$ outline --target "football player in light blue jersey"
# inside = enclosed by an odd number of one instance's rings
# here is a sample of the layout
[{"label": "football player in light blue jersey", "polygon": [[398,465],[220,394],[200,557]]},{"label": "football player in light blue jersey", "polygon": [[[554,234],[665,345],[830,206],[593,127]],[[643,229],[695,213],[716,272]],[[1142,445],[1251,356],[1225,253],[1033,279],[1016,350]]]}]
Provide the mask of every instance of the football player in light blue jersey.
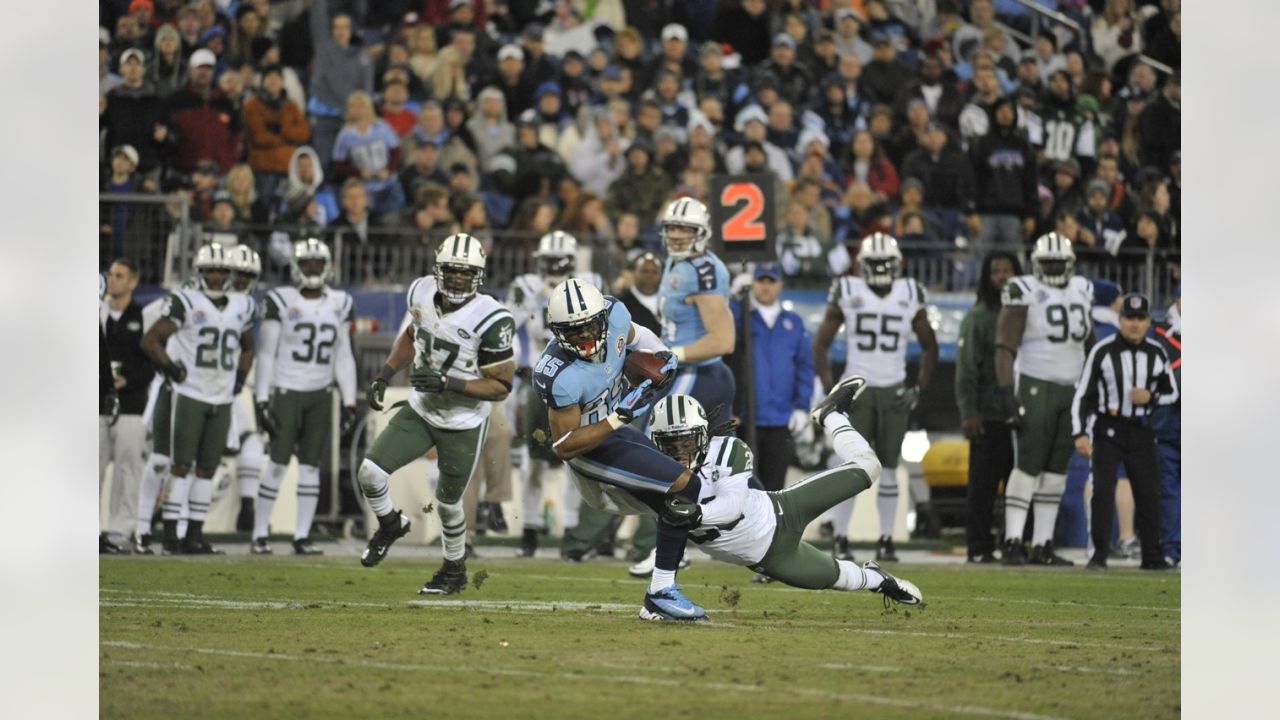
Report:
[{"label": "football player in light blue jersey", "polygon": [[704,204],[692,198],[680,198],[668,205],[660,220],[660,231],[668,256],[660,291],[660,312],[663,329],[662,337],[682,366],[672,386],[671,393],[692,395],[714,417],[716,407],[721,407],[721,420],[731,412],[735,389],[734,376],[721,358],[734,350],[735,326],[729,304],[730,275],[724,263],[705,247],[711,235],[709,212]]},{"label": "football player in light blue jersey", "polygon": [[[581,279],[570,278],[553,289],[548,299],[548,324],[554,336],[533,369],[532,382],[548,408],[553,451],[570,466],[573,478],[587,501],[600,509],[617,511],[620,506],[651,508],[660,515],[655,568],[640,614],[642,619],[689,621],[705,619],[705,610],[685,597],[674,580],[689,531],[665,521],[695,510],[700,484],[684,466],[660,452],[648,437],[630,424],[648,412],[657,395],[669,385],[678,361],[652,331],[632,323],[627,307]],[[649,379],[630,389],[622,371],[628,351],[651,350],[667,360],[663,370],[667,379],[657,386]]]}]

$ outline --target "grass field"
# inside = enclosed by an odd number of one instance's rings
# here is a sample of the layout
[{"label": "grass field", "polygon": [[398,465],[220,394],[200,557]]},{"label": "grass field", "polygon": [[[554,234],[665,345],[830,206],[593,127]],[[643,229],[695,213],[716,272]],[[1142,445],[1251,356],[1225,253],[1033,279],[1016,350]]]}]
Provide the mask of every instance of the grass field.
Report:
[{"label": "grass field", "polygon": [[855,717],[1160,718],[1180,715],[1180,576],[1116,569],[1100,574],[1045,568],[1019,570],[946,564],[903,564],[890,569],[920,586],[927,608],[884,610],[879,594],[798,591],[778,584],[752,585],[749,571],[703,560],[680,575],[687,594],[707,607],[713,621],[692,627],[641,622],[636,617],[645,582],[628,578],[623,564],[600,561],[571,566],[555,560],[482,559],[469,562],[472,584],[462,595],[428,600],[415,592],[438,566],[438,560],[393,556],[375,570],[360,567],[355,557],[103,558],[100,564],[100,715],[109,718],[284,718],[301,717],[584,718]]}]

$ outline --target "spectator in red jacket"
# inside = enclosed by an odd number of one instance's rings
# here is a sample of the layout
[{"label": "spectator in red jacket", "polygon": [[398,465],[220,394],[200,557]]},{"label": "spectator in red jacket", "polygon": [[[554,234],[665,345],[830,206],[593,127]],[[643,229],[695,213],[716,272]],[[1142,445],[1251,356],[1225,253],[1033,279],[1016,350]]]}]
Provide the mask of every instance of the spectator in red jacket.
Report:
[{"label": "spectator in red jacket", "polygon": [[896,200],[899,191],[900,179],[894,166],[869,130],[860,130],[854,135],[846,165],[846,187],[858,182],[867,183],[879,202],[892,202]]},{"label": "spectator in red jacket", "polygon": [[173,162],[175,168],[189,173],[201,158],[210,158],[216,162],[221,172],[228,172],[240,156],[243,134],[240,116],[224,93],[213,86],[213,78],[216,59],[211,51],[202,48],[193,53],[189,62],[190,74],[187,86],[170,96],[170,118],[177,135],[177,147]]}]

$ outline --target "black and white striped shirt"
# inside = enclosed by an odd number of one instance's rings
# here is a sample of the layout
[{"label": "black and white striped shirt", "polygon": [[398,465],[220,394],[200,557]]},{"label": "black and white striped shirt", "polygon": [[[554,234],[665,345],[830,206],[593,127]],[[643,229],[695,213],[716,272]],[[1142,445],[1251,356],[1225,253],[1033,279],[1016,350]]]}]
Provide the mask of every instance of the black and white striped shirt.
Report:
[{"label": "black and white striped shirt", "polygon": [[[1131,343],[1117,333],[1095,344],[1087,357],[1072,405],[1073,436],[1078,436],[1089,432],[1095,413],[1130,420],[1145,417],[1158,405],[1171,405],[1179,399],[1179,389],[1165,351],[1156,341],[1146,337],[1138,344]],[[1132,403],[1130,390],[1144,387],[1152,393],[1151,401],[1142,406]]]}]

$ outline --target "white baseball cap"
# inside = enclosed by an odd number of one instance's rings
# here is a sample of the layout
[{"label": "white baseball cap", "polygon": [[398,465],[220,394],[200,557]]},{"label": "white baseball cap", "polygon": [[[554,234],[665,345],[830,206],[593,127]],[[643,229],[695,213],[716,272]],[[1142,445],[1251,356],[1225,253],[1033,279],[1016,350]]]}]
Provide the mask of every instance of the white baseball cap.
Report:
[{"label": "white baseball cap", "polygon": [[123,144],[115,148],[112,155],[123,154],[136,168],[139,162],[139,155],[135,148],[131,145],[127,144]]},{"label": "white baseball cap", "polygon": [[137,48],[129,48],[121,55],[120,64],[122,66],[131,59],[135,59],[137,60],[145,65],[146,61],[145,55],[143,51]]},{"label": "white baseball cap", "polygon": [[497,53],[497,57],[499,61],[512,58],[524,61],[524,54],[522,48],[514,44],[508,44],[503,46]]},{"label": "white baseball cap", "polygon": [[664,41],[672,39],[678,39],[684,41],[688,41],[688,35],[685,27],[677,23],[672,23],[663,27],[660,38]]},{"label": "white baseball cap", "polygon": [[206,48],[200,48],[193,52],[189,61],[189,67],[194,68],[202,66],[216,66],[217,62],[217,58],[212,51]]}]

